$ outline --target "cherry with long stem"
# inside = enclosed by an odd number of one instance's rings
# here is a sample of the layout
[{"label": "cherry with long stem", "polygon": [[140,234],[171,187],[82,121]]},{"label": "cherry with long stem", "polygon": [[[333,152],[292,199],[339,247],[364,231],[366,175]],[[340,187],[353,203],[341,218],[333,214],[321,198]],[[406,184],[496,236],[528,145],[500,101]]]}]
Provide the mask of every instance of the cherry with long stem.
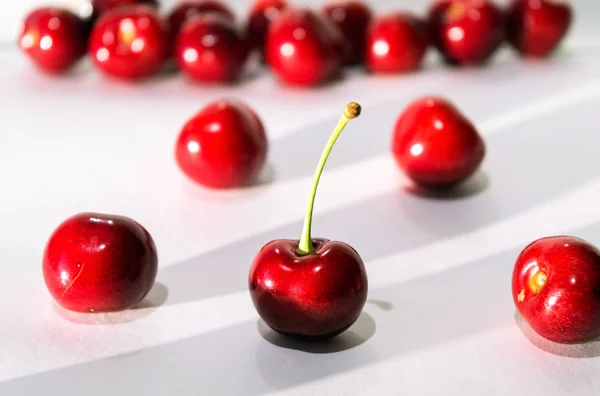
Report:
[{"label": "cherry with long stem", "polygon": [[276,239],[263,246],[253,261],[249,273],[249,290],[254,305],[260,316],[270,328],[281,334],[306,340],[325,340],[340,334],[350,327],[359,317],[366,302],[368,293],[368,280],[365,266],[358,252],[352,247],[344,242],[320,238],[312,239],[311,234],[312,215],[317,188],[325,165],[333,146],[349,121],[359,116],[362,107],[354,102],[346,106],[344,113],[328,141],[318,164],[309,198],[304,227],[301,239]]},{"label": "cherry with long stem", "polygon": [[323,152],[314,175],[314,179],[312,188],[310,192],[304,223],[302,234],[297,251],[298,255],[308,255],[314,252],[314,248],[311,235],[312,221],[313,211],[316,193],[323,170],[332,149],[338,138],[350,120],[358,117],[361,112],[361,107],[358,103],[352,102],[347,104],[342,115],[329,139]]}]

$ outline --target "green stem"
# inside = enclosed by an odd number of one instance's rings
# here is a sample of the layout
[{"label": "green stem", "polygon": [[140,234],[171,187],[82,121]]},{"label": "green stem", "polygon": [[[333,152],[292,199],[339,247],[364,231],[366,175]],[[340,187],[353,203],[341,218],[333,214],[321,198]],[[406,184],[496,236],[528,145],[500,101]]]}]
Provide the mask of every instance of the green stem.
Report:
[{"label": "green stem", "polygon": [[332,149],[334,145],[350,119],[358,117],[361,109],[359,105],[355,103],[351,103],[346,106],[344,113],[338,122],[324,149],[315,172],[313,181],[313,185],[309,195],[308,205],[307,207],[302,234],[297,251],[299,255],[308,255],[314,252],[314,248],[311,235],[312,221],[313,211],[316,193],[323,170]]}]

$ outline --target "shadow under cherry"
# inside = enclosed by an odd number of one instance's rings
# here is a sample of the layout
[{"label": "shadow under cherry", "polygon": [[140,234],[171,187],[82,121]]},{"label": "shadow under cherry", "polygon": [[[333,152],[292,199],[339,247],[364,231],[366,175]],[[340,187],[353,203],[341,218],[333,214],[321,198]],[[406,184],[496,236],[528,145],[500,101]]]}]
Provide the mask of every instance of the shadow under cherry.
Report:
[{"label": "shadow under cherry", "polygon": [[297,339],[280,334],[269,328],[261,319],[257,320],[257,330],[261,337],[266,341],[278,347],[316,354],[327,354],[345,351],[356,347],[368,341],[375,333],[376,329],[376,325],[373,317],[366,312],[363,312],[352,326],[347,330],[341,334],[330,339],[316,341]]},{"label": "shadow under cherry", "polygon": [[514,319],[516,325],[530,342],[541,350],[550,354],[563,357],[583,359],[600,357],[600,338],[590,342],[575,344],[564,344],[556,343],[542,337],[533,330],[518,311],[515,310]]}]

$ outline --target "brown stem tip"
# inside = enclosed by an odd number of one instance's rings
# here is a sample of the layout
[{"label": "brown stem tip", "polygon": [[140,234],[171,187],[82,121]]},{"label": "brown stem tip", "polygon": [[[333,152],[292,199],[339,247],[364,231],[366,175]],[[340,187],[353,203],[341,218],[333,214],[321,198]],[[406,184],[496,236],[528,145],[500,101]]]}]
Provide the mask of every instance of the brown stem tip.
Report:
[{"label": "brown stem tip", "polygon": [[346,106],[344,110],[344,114],[348,119],[352,119],[356,118],[360,115],[361,111],[361,107],[358,103],[354,102],[349,102]]}]

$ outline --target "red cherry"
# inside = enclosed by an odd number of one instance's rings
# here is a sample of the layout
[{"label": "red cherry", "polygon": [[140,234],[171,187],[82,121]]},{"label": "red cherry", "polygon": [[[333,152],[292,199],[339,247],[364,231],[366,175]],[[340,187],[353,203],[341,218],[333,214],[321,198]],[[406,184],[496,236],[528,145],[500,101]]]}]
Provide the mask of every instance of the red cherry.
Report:
[{"label": "red cherry", "polygon": [[369,29],[367,37],[366,56],[367,68],[373,72],[400,72],[414,70],[420,66],[429,44],[427,30],[424,22],[409,14],[403,13],[393,13],[375,19]]},{"label": "red cherry", "polygon": [[97,13],[101,14],[107,11],[118,8],[123,6],[127,6],[143,4],[154,6],[158,6],[158,2],[155,0],[92,0],[91,4],[93,8]]},{"label": "red cherry", "polygon": [[85,24],[77,15],[67,10],[49,7],[35,9],[25,17],[19,40],[20,47],[34,63],[40,69],[50,72],[60,72],[69,69],[85,54],[86,45],[85,38]]},{"label": "red cherry", "polygon": [[285,335],[307,338],[329,338],[340,334],[352,325],[360,315],[367,299],[368,285],[365,267],[358,253],[350,246],[345,243],[323,239],[313,239],[315,250],[309,255],[301,255],[296,252],[299,244],[299,240],[276,240],[269,243],[261,249],[254,261],[250,270],[249,285],[252,300],[259,314],[266,324],[274,330]]},{"label": "red cherry", "polygon": [[175,57],[179,67],[186,75],[194,80],[212,82],[228,82],[237,79],[242,71],[249,52],[248,44],[243,34],[232,21],[217,15],[213,14],[196,17],[186,23],[178,36],[175,52]]},{"label": "red cherry", "polygon": [[321,21],[326,33],[329,37],[333,44],[335,55],[335,62],[328,77],[335,77],[339,75],[342,70],[342,66],[344,65],[344,60],[349,57],[350,47],[339,27],[325,14],[315,14]]},{"label": "red cherry", "polygon": [[292,85],[302,85],[307,86],[316,85],[323,82],[334,74],[340,63],[340,50],[339,43],[331,34],[333,25],[328,26],[324,18],[305,8],[298,9],[287,9],[283,11],[278,19],[272,24],[267,36],[266,54],[267,62],[282,82]]},{"label": "red cherry", "polygon": [[564,0],[514,0],[509,8],[507,26],[507,38],[510,44],[524,56],[537,57],[544,57],[551,53],[558,45],[567,33],[572,20],[572,6]]},{"label": "red cherry", "polygon": [[541,238],[526,247],[517,258],[512,278],[512,291],[514,302],[520,314],[539,335],[554,342],[570,344],[590,341],[600,337],[600,251],[588,242],[578,238],[566,236]]},{"label": "red cherry", "polygon": [[191,18],[208,13],[218,14],[234,22],[235,17],[231,9],[223,2],[219,0],[185,0],[180,2],[177,6],[173,8],[168,17],[169,31],[169,37],[170,47],[174,48],[179,33],[186,21],[190,20]]},{"label": "red cherry", "polygon": [[430,36],[433,42],[448,62],[457,64],[474,63],[482,63],[491,57],[502,43],[504,34],[504,16],[502,10],[489,0],[439,0],[431,7],[429,15],[429,26]]},{"label": "red cherry", "polygon": [[156,248],[151,236],[140,224],[126,217],[92,213],[82,213],[67,219],[52,234],[45,249],[43,259],[43,272],[46,285],[54,299],[64,308],[79,312],[108,312],[125,310],[140,303],[153,286],[157,273],[158,264]]},{"label": "red cherry", "polygon": [[392,149],[396,161],[401,169],[418,185],[430,188],[449,188],[459,183],[472,175],[482,162],[485,152],[484,142],[471,122],[453,105],[445,99],[434,97],[424,97],[415,101],[401,114],[396,123],[393,136]]},{"label": "red cherry", "polygon": [[265,131],[262,123],[254,111],[242,102],[227,100],[220,100],[201,109],[183,128],[176,144],[176,159],[180,168],[190,179],[205,186],[215,188],[228,188],[245,186],[255,181],[264,165],[266,158],[268,147]]},{"label": "red cherry", "polygon": [[157,12],[154,8],[146,6],[130,6],[117,8],[102,15],[94,27],[90,40],[89,51],[96,65],[105,73],[112,76],[127,79],[135,79],[149,76],[158,71],[164,62],[167,46],[167,34],[166,29]]},{"label": "red cherry", "polygon": [[324,6],[323,10],[328,17],[341,31],[348,49],[345,55],[344,63],[348,65],[354,65],[362,62],[364,58],[367,32],[368,27],[372,17],[372,11],[366,4],[361,1],[349,0],[334,0]]},{"label": "red cherry", "polygon": [[368,292],[368,284],[366,272],[362,259],[354,249],[345,243],[320,239],[312,239],[311,234],[312,215],[317,187],[325,164],[335,142],[350,119],[358,117],[362,108],[356,103],[351,103],[345,107],[344,114],[331,136],[319,162],[310,196],[301,240],[275,240],[264,246],[253,261],[249,274],[249,286],[251,298],[258,313],[268,326],[282,334],[299,338],[322,339],[333,337],[348,329],[359,317],[366,301]]},{"label": "red cherry", "polygon": [[272,22],[276,20],[284,9],[287,8],[288,4],[286,0],[256,0],[253,4],[247,21],[246,30],[249,42],[252,48],[259,51],[262,57],[264,56],[265,44],[268,30]]}]

